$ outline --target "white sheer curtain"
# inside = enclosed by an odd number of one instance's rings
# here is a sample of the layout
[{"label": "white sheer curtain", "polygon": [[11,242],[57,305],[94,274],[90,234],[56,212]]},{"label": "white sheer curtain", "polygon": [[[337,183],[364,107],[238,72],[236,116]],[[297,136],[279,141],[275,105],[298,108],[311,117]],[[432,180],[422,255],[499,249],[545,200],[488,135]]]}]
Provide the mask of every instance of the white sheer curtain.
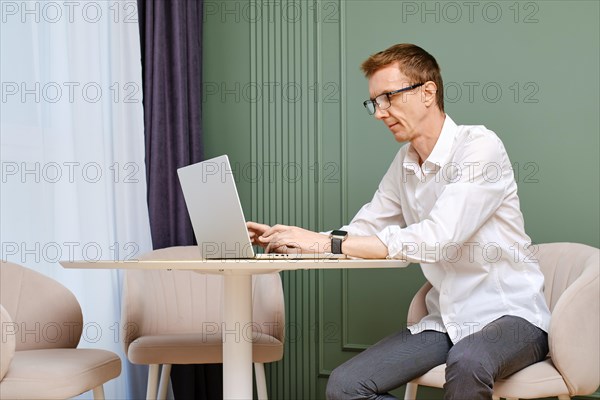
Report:
[{"label": "white sheer curtain", "polygon": [[[115,259],[134,258],[152,249],[146,200],[140,46],[135,1],[21,2],[3,1],[1,36],[1,165],[0,239],[2,246],[1,258],[21,264],[53,277],[74,292],[82,307],[85,325],[80,347],[104,348],[118,353],[124,362],[119,326],[120,314],[120,273],[114,270],[65,270],[56,261],[66,259]],[[126,367],[121,376],[104,387],[108,399],[137,398],[145,389],[129,383],[132,375]]]}]

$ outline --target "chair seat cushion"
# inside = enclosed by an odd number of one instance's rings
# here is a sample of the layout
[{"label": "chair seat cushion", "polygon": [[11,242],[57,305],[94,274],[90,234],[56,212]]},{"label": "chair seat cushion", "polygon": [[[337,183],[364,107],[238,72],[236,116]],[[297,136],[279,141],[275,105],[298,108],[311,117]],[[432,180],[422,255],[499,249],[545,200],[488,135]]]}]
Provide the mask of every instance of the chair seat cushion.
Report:
[{"label": "chair seat cushion", "polygon": [[72,397],[90,390],[120,375],[121,369],[121,360],[117,355],[109,351],[94,349],[42,349],[36,350],[16,351],[9,366],[8,371],[4,378],[0,383],[0,399],[63,399]]},{"label": "chair seat cushion", "polygon": [[[495,396],[506,398],[526,398],[554,397],[562,394],[569,395],[568,389],[560,374],[553,365],[552,361],[549,358],[541,362],[534,364],[519,371],[504,379],[501,379],[495,382],[494,391]],[[446,365],[443,364],[432,369],[428,372],[420,377],[411,382],[425,386],[442,388],[445,382],[445,369]]]},{"label": "chair seat cushion", "polygon": [[[223,363],[222,348],[223,350],[221,333],[210,334],[192,333],[185,334],[168,334],[140,337],[130,344],[128,351],[128,359],[134,364],[192,364]],[[248,339],[253,341],[253,362],[265,363],[280,360],[283,356],[283,343],[272,336],[262,333]],[[236,339],[232,334],[231,339]],[[237,339],[247,340],[242,337]]]},{"label": "chair seat cushion", "polygon": [[446,364],[442,364],[433,368],[423,375],[418,378],[414,379],[412,382],[419,385],[431,387],[442,388],[445,382],[445,370]]},{"label": "chair seat cushion", "polygon": [[560,395],[568,395],[569,391],[561,375],[556,369],[550,358],[532,365],[521,370],[504,379],[502,379],[495,383],[494,392],[496,396],[511,398],[509,397],[526,398],[554,397]]}]

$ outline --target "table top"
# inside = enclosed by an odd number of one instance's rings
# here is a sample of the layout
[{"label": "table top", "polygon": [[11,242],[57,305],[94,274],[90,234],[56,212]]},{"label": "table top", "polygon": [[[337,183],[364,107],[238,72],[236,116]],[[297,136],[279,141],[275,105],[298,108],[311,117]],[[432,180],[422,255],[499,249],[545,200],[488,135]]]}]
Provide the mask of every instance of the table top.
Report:
[{"label": "table top", "polygon": [[254,274],[273,273],[288,270],[340,269],[397,268],[405,267],[409,264],[400,260],[378,259],[338,259],[324,258],[322,259],[239,259],[215,260],[209,259],[161,260],[97,261],[72,260],[59,262],[65,268],[88,269],[136,269],[159,270],[192,270],[203,273],[218,274]]}]

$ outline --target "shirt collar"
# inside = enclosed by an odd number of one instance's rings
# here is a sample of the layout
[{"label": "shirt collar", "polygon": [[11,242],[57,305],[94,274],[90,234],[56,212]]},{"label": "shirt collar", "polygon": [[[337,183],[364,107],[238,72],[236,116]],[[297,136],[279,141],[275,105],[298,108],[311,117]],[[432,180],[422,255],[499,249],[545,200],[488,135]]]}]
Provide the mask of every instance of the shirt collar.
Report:
[{"label": "shirt collar", "polygon": [[[427,159],[423,163],[423,172],[434,172],[446,163],[449,158],[458,127],[452,119],[447,114],[440,134],[432,151]],[[404,167],[413,170],[418,164],[419,157],[416,151],[410,143],[404,161]]]}]

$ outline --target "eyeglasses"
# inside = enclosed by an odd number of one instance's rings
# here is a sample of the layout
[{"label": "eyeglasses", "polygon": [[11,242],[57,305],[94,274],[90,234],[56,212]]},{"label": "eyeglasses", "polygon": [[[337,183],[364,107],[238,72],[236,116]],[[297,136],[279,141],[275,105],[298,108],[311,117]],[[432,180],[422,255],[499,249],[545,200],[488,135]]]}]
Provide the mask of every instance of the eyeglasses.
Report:
[{"label": "eyeglasses", "polygon": [[381,110],[387,109],[391,106],[390,97],[400,93],[415,89],[425,84],[423,83],[419,83],[414,85],[393,91],[382,94],[373,99],[370,99],[363,102],[364,107],[368,110],[369,115],[373,115],[376,110],[376,106]]}]

